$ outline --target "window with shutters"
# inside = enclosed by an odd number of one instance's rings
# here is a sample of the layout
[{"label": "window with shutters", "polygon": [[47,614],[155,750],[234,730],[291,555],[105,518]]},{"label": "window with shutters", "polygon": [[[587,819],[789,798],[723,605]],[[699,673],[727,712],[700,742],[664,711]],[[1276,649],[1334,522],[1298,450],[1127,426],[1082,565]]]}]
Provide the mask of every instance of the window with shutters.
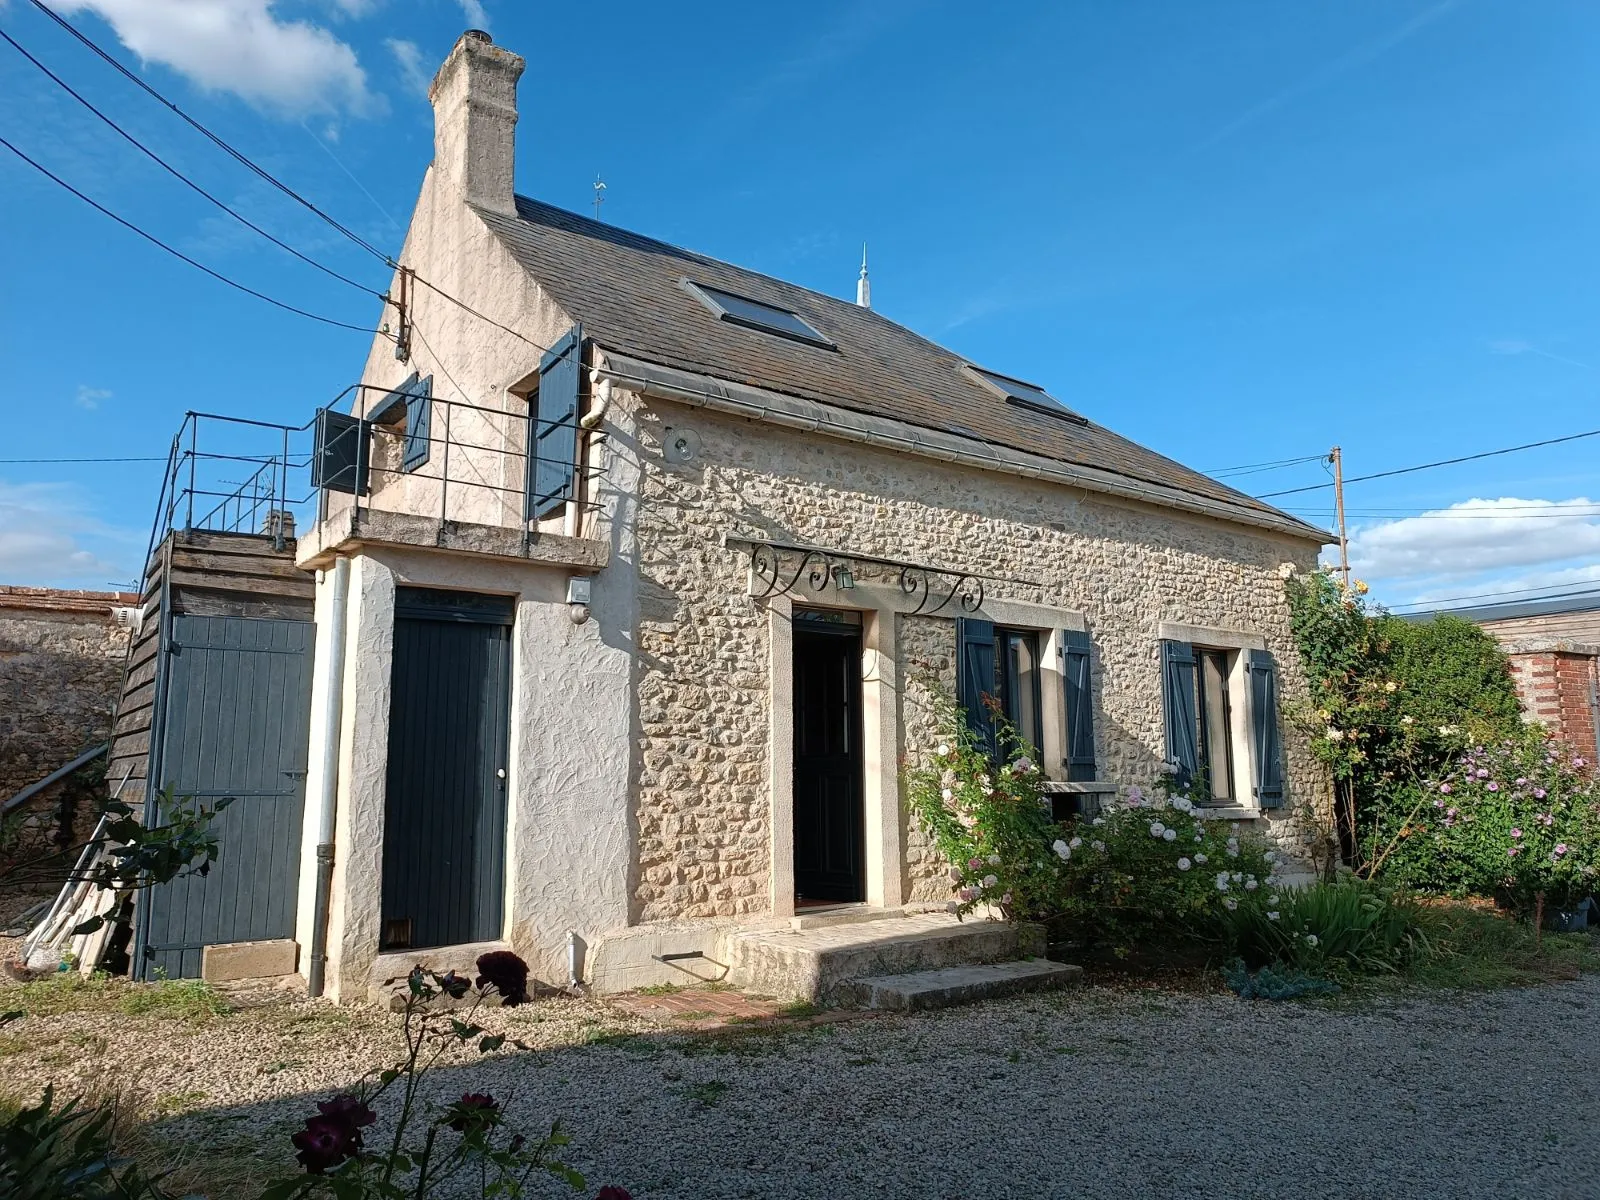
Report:
[{"label": "window with shutters", "polygon": [[1224,805],[1234,804],[1234,763],[1232,710],[1230,702],[1231,652],[1196,647],[1195,710],[1197,717],[1199,782],[1209,804]]},{"label": "window with shutters", "polygon": [[1094,744],[1094,712],[1091,686],[1089,634],[1079,631],[997,626],[986,620],[963,618],[957,621],[958,661],[958,698],[969,726],[994,755],[999,753],[991,705],[1009,722],[1039,757],[1039,766],[1047,778],[1060,781],[1091,782],[1097,779]]},{"label": "window with shutters", "polygon": [[1182,641],[1162,642],[1162,682],[1166,729],[1166,758],[1176,772],[1177,786],[1188,790],[1197,803],[1230,808],[1278,808],[1283,802],[1283,778],[1275,663],[1267,650],[1203,645]]},{"label": "window with shutters", "polygon": [[1035,748],[1043,746],[1043,734],[1038,632],[1033,630],[1009,629],[996,629],[996,694],[1005,717],[1016,729],[1019,735]]}]

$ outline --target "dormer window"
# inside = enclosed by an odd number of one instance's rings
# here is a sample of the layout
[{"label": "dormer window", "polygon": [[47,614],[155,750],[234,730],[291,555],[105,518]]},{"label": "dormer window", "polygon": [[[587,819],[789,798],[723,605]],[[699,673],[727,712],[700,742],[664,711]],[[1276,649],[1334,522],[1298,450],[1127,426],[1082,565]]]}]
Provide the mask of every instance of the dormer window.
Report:
[{"label": "dormer window", "polygon": [[983,384],[1004,398],[1008,403],[1080,425],[1088,425],[1087,419],[1067,408],[1037,385],[967,364],[966,369]]},{"label": "dormer window", "polygon": [[837,349],[833,343],[796,313],[782,308],[690,280],[684,278],[681,285],[720,319],[729,323],[830,349]]}]

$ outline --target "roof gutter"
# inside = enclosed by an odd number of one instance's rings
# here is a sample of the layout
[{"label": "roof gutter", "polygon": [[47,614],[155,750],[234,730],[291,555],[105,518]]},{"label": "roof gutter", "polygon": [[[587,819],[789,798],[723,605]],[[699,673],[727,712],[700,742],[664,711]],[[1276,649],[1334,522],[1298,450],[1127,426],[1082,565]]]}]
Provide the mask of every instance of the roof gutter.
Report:
[{"label": "roof gutter", "polygon": [[1275,510],[1257,510],[1223,503],[1176,489],[1136,481],[1112,472],[1079,466],[961,436],[660,365],[597,347],[593,378],[608,379],[630,391],[660,399],[943,462],[1054,483],[1195,514],[1234,524],[1245,524],[1321,545],[1337,541],[1333,534]]}]

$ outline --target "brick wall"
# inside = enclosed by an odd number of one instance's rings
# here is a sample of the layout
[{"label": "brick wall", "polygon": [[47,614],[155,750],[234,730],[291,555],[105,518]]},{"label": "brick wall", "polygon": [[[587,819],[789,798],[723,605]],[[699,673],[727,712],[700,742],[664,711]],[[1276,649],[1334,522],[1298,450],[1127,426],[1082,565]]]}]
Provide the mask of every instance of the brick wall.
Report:
[{"label": "brick wall", "polygon": [[1568,742],[1579,753],[1594,761],[1597,754],[1597,700],[1600,696],[1600,646],[1552,639],[1507,644],[1514,681],[1527,718],[1541,723]]},{"label": "brick wall", "polygon": [[[114,609],[138,604],[134,594],[0,586],[0,802],[45,777],[109,735],[111,716],[120,684],[128,633],[114,621]],[[7,820],[8,832],[0,842],[0,853],[14,857],[30,847],[87,835],[86,818],[98,796],[92,767],[79,778],[67,780],[37,795]]]}]

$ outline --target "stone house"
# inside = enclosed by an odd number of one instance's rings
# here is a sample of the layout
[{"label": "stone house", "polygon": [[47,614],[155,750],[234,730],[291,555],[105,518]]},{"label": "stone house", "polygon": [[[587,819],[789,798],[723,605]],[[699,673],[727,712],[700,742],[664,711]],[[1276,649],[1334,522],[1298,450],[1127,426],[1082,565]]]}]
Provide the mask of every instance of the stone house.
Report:
[{"label": "stone house", "polygon": [[686,963],[725,955],[729,930],[778,928],[834,905],[851,917],[945,906],[943,868],[901,806],[900,770],[930,746],[941,691],[977,716],[991,693],[1035,745],[1063,809],[1156,777],[1166,759],[1207,784],[1218,816],[1252,823],[1296,853],[1322,828],[1326,784],[1278,701],[1302,692],[1282,588],[1286,573],[1313,569],[1326,533],[1122,438],[996,364],[973,364],[872,311],[863,285],[852,304],[517,196],[511,176],[521,58],[471,31],[457,42],[431,87],[437,135],[391,293],[402,305],[371,349],[351,412],[323,414],[316,461],[322,508],[298,543],[298,564],[316,572],[316,653],[297,928],[301,972],[318,977],[338,997],[360,996],[422,956],[441,964],[509,943],[547,980],[580,979],[601,990],[679,979]]}]

